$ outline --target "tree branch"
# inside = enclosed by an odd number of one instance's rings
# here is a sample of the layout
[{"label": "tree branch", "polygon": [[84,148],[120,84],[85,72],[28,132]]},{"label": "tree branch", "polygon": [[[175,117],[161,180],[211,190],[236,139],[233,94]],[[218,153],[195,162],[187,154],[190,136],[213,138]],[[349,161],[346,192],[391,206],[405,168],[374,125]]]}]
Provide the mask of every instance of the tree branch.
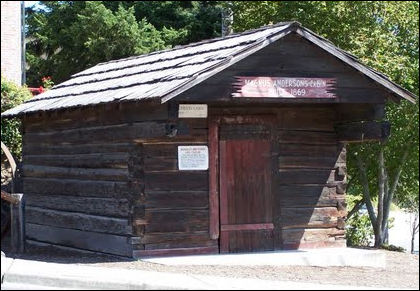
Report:
[{"label": "tree branch", "polygon": [[363,188],[363,195],[367,208],[369,216],[370,219],[373,226],[377,224],[377,219],[374,210],[369,189],[369,184],[367,178],[366,170],[362,160],[361,159],[359,155],[356,156],[359,173],[361,181]]},{"label": "tree branch", "polygon": [[356,202],[356,203],[352,209],[352,210],[349,211],[347,215],[346,221],[360,209],[364,204],[364,198],[363,198]]}]

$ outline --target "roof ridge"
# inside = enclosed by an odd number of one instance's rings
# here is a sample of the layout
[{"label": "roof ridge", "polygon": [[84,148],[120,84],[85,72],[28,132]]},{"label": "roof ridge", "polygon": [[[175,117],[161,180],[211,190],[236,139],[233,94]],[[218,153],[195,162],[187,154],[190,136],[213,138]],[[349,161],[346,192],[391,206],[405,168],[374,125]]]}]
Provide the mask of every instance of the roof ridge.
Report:
[{"label": "roof ridge", "polygon": [[166,49],[152,52],[145,54],[124,58],[112,60],[105,62],[99,63],[95,66],[105,65],[107,64],[120,62],[133,59],[145,57],[153,55],[167,52],[196,46],[206,43],[211,43],[224,40],[224,39],[237,37],[245,35],[254,33],[258,31],[264,30],[269,28],[273,28],[286,25],[295,26],[301,26],[300,22],[294,21],[288,22],[281,22],[274,24],[261,26],[258,28],[250,30],[247,30],[243,32],[237,32],[226,36],[203,40],[197,42],[191,43],[185,45],[181,45]]}]

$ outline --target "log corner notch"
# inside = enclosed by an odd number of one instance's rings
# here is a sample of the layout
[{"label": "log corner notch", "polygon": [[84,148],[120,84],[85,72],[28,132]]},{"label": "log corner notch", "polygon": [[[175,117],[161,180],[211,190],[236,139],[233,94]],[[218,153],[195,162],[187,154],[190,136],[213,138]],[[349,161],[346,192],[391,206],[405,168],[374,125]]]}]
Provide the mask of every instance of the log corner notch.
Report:
[{"label": "log corner notch", "polygon": [[389,137],[391,128],[391,123],[388,121],[360,121],[362,122],[341,123],[335,125],[335,129],[339,142],[346,143],[362,142],[375,141],[385,141]]}]

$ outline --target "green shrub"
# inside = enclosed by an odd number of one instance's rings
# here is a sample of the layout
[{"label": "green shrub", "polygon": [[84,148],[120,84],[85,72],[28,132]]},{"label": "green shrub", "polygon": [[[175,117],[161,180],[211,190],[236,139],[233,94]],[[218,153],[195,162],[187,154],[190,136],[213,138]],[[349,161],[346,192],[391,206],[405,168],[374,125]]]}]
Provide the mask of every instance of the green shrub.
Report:
[{"label": "green shrub", "polygon": [[[26,86],[23,87],[16,85],[13,81],[7,80],[2,74],[1,79],[1,113],[20,104],[29,99],[32,95],[29,90]],[[9,149],[14,156],[19,159],[21,156],[21,150],[22,140],[20,132],[21,121],[15,118],[13,119],[9,119],[1,118],[1,140]]]},{"label": "green shrub", "polygon": [[[346,222],[346,238],[348,246],[369,246],[370,242],[372,242],[374,235],[373,229],[368,214],[366,210],[360,210],[353,214]],[[358,201],[363,197],[357,196],[348,195],[346,198],[347,206],[349,210],[353,208],[356,203]]]}]

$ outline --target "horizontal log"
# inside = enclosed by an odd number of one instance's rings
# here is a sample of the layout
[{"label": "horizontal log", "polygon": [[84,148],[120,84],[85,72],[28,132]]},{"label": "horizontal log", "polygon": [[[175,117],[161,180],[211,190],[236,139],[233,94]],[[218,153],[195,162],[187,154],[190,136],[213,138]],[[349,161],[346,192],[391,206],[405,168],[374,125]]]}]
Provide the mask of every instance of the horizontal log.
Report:
[{"label": "horizontal log", "polygon": [[155,223],[151,222],[144,225],[145,232],[154,232],[158,233],[173,232],[186,232],[209,231],[209,218],[203,218],[201,219],[193,219],[178,221],[171,221],[162,223],[162,222]]},{"label": "horizontal log", "polygon": [[203,223],[208,222],[209,217],[208,210],[194,210],[190,209],[176,210],[155,210],[151,209],[145,211],[145,217],[134,217],[137,218],[144,218],[150,223],[164,223],[168,224],[175,223],[187,223],[191,222],[198,223]]},{"label": "horizontal log", "polygon": [[344,143],[353,142],[381,141],[387,139],[390,134],[391,126],[390,122],[384,121],[385,122],[366,121],[368,122],[348,123],[341,123],[336,125],[336,130],[339,141]]},{"label": "horizontal log", "polygon": [[302,228],[336,228],[338,218],[345,217],[347,212],[344,210],[340,211],[335,207],[308,208],[294,208],[283,208],[281,214],[281,218],[283,229]]},{"label": "horizontal log", "polygon": [[339,153],[339,149],[337,144],[305,144],[285,143],[281,143],[278,145],[279,149],[279,156],[303,156],[307,155],[321,157],[336,157]]},{"label": "horizontal log", "polygon": [[[93,143],[75,144],[71,145],[67,144],[42,144],[42,147],[38,144],[30,144],[26,142],[23,145],[23,156],[30,155],[75,155],[80,154],[105,153],[114,153],[118,152],[125,153],[131,151],[133,144],[131,143]],[[25,141],[25,135],[24,138]]]},{"label": "horizontal log", "polygon": [[339,157],[337,158],[333,157],[299,156],[279,156],[278,161],[280,169],[293,168],[319,169],[335,169],[338,165],[343,163],[343,160]]},{"label": "horizontal log", "polygon": [[208,191],[208,171],[177,171],[175,172],[159,172],[145,173],[145,186],[147,190],[164,191]]},{"label": "horizontal log", "polygon": [[328,104],[323,106],[309,106],[290,108],[279,108],[277,111],[277,128],[284,130],[299,130],[312,131],[333,132],[334,130],[335,115],[334,108]]},{"label": "horizontal log", "polygon": [[344,239],[334,239],[336,240],[326,241],[305,242],[284,242],[283,245],[283,249],[286,250],[309,249],[315,249],[331,247],[334,248],[345,248],[346,246],[346,240]]},{"label": "horizontal log", "polygon": [[277,134],[278,142],[283,143],[306,144],[333,145],[337,143],[337,139],[334,132],[327,132],[305,131],[279,130],[278,130]]},{"label": "horizontal log", "polygon": [[124,103],[110,104],[95,106],[95,108],[87,108],[69,109],[59,114],[51,113],[47,112],[42,114],[29,116],[25,118],[25,130],[29,132],[51,131],[55,130],[76,128],[117,124],[156,120],[165,120],[168,118],[167,109],[167,105],[159,102],[142,101],[137,103],[130,102]]},{"label": "horizontal log", "polygon": [[135,258],[139,258],[153,256],[169,256],[190,255],[211,254],[215,254],[219,253],[219,249],[216,245],[211,247],[206,247],[184,248],[165,249],[149,250],[139,250],[133,251],[133,257]]},{"label": "horizontal log", "polygon": [[259,224],[235,224],[221,225],[221,231],[233,231],[252,230],[259,230],[270,229],[274,229],[274,225],[271,223],[261,223]]},{"label": "horizontal log", "polygon": [[336,122],[340,123],[343,122],[351,122],[369,120],[377,120],[381,119],[385,117],[385,105],[383,104],[337,104],[333,106],[335,106],[336,114]]},{"label": "horizontal log", "polygon": [[335,228],[330,228],[324,229],[326,228],[314,229],[306,229],[300,228],[302,229],[286,229],[282,231],[282,237],[285,243],[298,242],[317,242],[334,241],[338,239],[344,239],[345,231]]},{"label": "horizontal log", "polygon": [[148,209],[157,208],[180,209],[186,208],[195,209],[208,209],[208,192],[206,191],[164,191],[159,192],[146,190],[145,204]]},{"label": "horizontal log", "polygon": [[177,153],[170,158],[162,157],[146,157],[143,159],[143,163],[142,167],[144,171],[177,171],[178,169],[178,162]]},{"label": "horizontal log", "polygon": [[25,164],[40,165],[61,167],[82,168],[128,168],[129,153],[108,153],[104,154],[100,153],[93,153],[91,154],[57,155],[27,155],[23,156],[23,161]]},{"label": "horizontal log", "polygon": [[[186,145],[190,145],[189,143],[176,141],[169,141],[165,143],[144,143],[142,146],[142,153],[144,158],[176,158],[178,154],[178,146]],[[194,142],[193,145],[206,145],[206,143],[200,142]]]},{"label": "horizontal log", "polygon": [[91,215],[75,212],[67,212],[28,206],[25,210],[26,216],[26,221],[29,223],[59,227],[103,233],[123,235],[131,234],[131,226],[128,225],[127,219]]},{"label": "horizontal log", "polygon": [[167,127],[166,123],[150,122],[143,122],[137,123],[99,126],[73,129],[66,130],[36,133],[26,133],[24,139],[25,143],[30,144],[36,143],[37,144],[51,144],[64,143],[77,144],[95,141],[97,143],[113,142],[130,141],[141,138],[148,138],[165,137],[167,133]]},{"label": "horizontal log", "polygon": [[312,169],[282,169],[279,171],[278,180],[280,185],[297,184],[316,184],[320,185],[331,184],[331,185],[338,181],[344,180],[341,178],[336,176],[336,170]]},{"label": "horizontal log", "polygon": [[205,241],[209,240],[209,235],[207,231],[202,231],[198,232],[186,233],[177,232],[155,233],[147,233],[140,237],[131,237],[131,244],[148,244],[157,243],[170,242],[172,243],[190,241]]},{"label": "horizontal log", "polygon": [[82,168],[49,167],[50,166],[39,166],[26,164],[22,166],[22,176],[26,178],[28,177],[33,178],[58,178],[69,179],[92,180],[122,181],[126,181],[128,178],[128,169],[110,169],[98,168],[94,169]]},{"label": "horizontal log", "polygon": [[[209,238],[208,240],[193,241],[189,240],[182,241],[178,242],[160,243],[152,244],[148,244],[144,245],[144,249],[148,250],[167,249],[187,248],[200,247],[218,247],[218,240],[213,240]],[[132,245],[135,246],[139,246],[137,245]]]},{"label": "horizontal log", "polygon": [[66,196],[89,197],[116,198],[125,198],[131,195],[132,190],[126,182],[98,181],[75,180],[65,179],[35,178],[24,178],[23,181],[24,193],[28,195],[61,195]]},{"label": "horizontal log", "polygon": [[54,195],[27,195],[26,202],[26,206],[36,207],[64,211],[79,212],[93,215],[108,216],[113,217],[128,218],[130,207],[129,201],[126,199],[99,198],[85,197],[78,197]]},{"label": "horizontal log", "polygon": [[89,250],[111,254],[132,257],[132,246],[127,243],[127,237],[100,233],[63,228],[26,223],[26,234],[27,238],[36,241],[81,249]]},{"label": "horizontal log", "polygon": [[336,194],[336,187],[308,186],[292,185],[294,186],[281,186],[278,188],[279,198],[281,208],[288,207],[325,207],[327,206],[332,207],[336,207],[339,203],[343,204],[345,201],[345,196],[341,194]]}]

